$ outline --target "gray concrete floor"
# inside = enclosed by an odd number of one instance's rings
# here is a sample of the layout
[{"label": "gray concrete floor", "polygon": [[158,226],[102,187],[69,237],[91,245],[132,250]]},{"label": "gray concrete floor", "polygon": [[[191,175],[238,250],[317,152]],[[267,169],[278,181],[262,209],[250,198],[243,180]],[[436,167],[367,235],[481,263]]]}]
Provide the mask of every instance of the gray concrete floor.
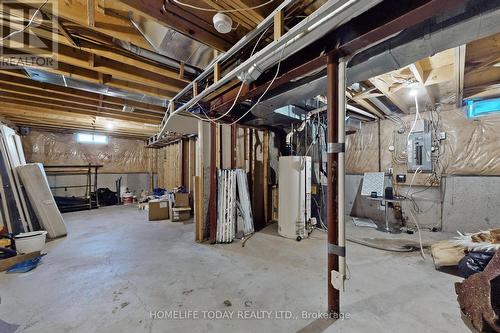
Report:
[{"label": "gray concrete floor", "polygon": [[[255,235],[242,248],[240,243],[213,246],[194,243],[193,223],[147,222],[146,213],[131,207],[110,207],[64,215],[69,232],[67,237],[49,243],[43,263],[33,271],[25,274],[0,274],[0,333],[25,332],[213,332],[317,332],[324,329],[329,332],[469,332],[461,320],[453,285],[459,278],[435,271],[429,253],[426,261],[418,253],[402,254],[381,251],[350,243],[347,249],[350,278],[342,298],[342,310],[350,319],[336,321],[333,325],[328,321],[302,318],[302,312],[324,312],[326,305],[325,233],[316,230],[310,239],[299,242],[278,237],[274,225]],[[151,311],[160,316],[170,312],[185,315],[192,309],[200,317],[212,315],[217,310],[227,315],[233,310],[233,320],[191,319],[151,319]],[[364,228],[355,228],[349,224],[348,235],[358,237],[386,237],[384,233]],[[259,311],[273,311],[268,319],[237,319],[237,316],[268,315]],[[424,239],[446,238],[451,236],[426,232]],[[279,319],[276,310],[284,316],[292,315],[292,319]]]}]

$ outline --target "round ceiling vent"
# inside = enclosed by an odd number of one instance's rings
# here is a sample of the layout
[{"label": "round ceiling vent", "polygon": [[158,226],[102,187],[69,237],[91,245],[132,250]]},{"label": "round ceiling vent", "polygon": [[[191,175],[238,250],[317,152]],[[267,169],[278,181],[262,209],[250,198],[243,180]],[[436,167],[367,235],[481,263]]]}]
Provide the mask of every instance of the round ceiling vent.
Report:
[{"label": "round ceiling vent", "polygon": [[217,31],[224,34],[229,33],[232,29],[232,27],[233,23],[231,18],[227,15],[223,13],[218,13],[214,15],[213,20],[214,26]]}]

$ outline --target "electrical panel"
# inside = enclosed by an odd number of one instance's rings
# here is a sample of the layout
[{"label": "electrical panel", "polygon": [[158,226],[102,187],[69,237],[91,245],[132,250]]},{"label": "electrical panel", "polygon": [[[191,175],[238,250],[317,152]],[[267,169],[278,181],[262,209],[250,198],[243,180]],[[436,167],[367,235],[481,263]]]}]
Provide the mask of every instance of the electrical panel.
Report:
[{"label": "electrical panel", "polygon": [[407,166],[408,170],[414,172],[420,170],[423,172],[433,172],[432,155],[432,134],[429,132],[418,132],[416,133],[411,133],[408,138],[407,156],[408,156]]}]

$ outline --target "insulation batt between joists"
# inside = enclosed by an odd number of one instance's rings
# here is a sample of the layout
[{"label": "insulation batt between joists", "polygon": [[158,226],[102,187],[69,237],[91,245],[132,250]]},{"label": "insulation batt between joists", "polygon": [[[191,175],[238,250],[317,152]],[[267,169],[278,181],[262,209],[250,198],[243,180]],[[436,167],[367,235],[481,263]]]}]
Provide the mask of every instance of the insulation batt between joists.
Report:
[{"label": "insulation batt between joists", "polygon": [[[465,109],[454,109],[440,112],[442,131],[446,132],[446,138],[441,144],[442,153],[440,159],[444,175],[475,175],[500,176],[500,120],[500,116],[493,115],[472,119],[467,119]],[[346,173],[360,173],[378,171],[378,134],[377,123],[369,123],[364,125],[362,129],[354,134],[347,136]],[[384,120],[380,122],[381,128],[381,163],[382,171],[387,171],[392,165],[392,154],[389,150],[389,146],[393,145],[393,132],[401,126],[390,120]],[[412,124],[415,115],[402,116],[403,121]],[[429,118],[429,112],[421,113],[422,118]]]}]

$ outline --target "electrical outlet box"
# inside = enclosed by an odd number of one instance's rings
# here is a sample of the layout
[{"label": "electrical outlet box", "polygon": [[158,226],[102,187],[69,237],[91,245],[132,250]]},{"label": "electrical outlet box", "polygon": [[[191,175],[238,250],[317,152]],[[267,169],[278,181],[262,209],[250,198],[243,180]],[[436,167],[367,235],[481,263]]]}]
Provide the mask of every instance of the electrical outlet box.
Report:
[{"label": "electrical outlet box", "polygon": [[439,138],[437,139],[442,140],[446,140],[446,132],[440,132],[439,134]]},{"label": "electrical outlet box", "polygon": [[400,174],[396,175],[396,182],[399,183],[406,183],[406,174]]}]

